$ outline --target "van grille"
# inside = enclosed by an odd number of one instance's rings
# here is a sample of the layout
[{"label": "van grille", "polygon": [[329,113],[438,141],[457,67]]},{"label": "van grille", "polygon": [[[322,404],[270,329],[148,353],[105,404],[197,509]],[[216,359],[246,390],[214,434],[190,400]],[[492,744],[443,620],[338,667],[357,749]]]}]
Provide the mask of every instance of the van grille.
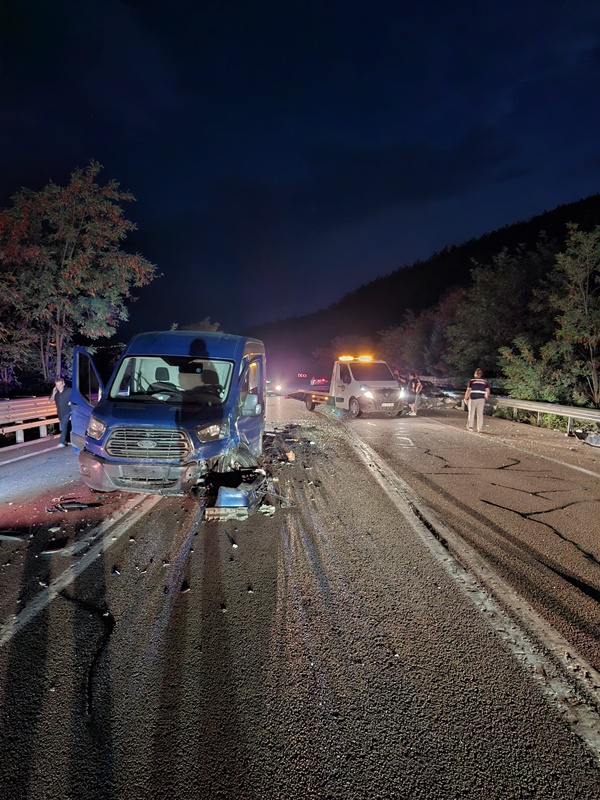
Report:
[{"label": "van grille", "polygon": [[118,428],[111,432],[106,444],[106,451],[111,457],[137,459],[167,459],[182,460],[188,457],[191,451],[191,445],[185,431],[168,429]]}]

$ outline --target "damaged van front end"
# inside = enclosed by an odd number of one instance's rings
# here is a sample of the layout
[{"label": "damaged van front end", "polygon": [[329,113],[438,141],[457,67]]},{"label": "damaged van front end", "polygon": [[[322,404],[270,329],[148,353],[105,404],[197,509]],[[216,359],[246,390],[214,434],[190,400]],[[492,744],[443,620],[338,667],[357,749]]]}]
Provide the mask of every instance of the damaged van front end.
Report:
[{"label": "damaged van front end", "polygon": [[72,401],[72,442],[79,455],[79,468],[83,479],[93,491],[123,491],[175,495],[186,494],[203,485],[210,471],[225,472],[254,466],[262,451],[265,401],[265,357],[263,344],[257,340],[217,333],[171,331],[137,335],[126,347],[105,388],[90,355],[80,347],[75,349]]}]

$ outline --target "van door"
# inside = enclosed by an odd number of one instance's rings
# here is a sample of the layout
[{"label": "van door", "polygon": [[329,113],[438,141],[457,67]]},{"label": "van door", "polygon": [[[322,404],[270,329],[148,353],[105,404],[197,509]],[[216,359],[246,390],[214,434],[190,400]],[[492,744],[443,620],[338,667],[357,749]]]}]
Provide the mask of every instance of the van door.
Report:
[{"label": "van door", "polygon": [[258,457],[262,452],[262,443],[265,413],[265,387],[264,364],[260,357],[250,362],[242,375],[239,393],[239,414],[237,424],[241,444],[245,444],[254,457]]},{"label": "van door", "polygon": [[93,409],[99,402],[104,392],[104,387],[90,354],[85,349],[75,346],[73,354],[73,366],[71,404],[71,424],[72,428],[71,439],[74,451],[78,453],[84,449],[86,432]]}]

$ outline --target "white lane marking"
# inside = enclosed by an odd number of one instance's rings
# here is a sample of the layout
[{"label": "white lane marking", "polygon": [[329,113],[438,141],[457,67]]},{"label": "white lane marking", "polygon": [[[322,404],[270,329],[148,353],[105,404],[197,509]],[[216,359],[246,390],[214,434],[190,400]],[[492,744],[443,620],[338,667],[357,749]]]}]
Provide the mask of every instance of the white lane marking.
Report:
[{"label": "white lane marking", "polygon": [[[363,463],[441,566],[470,599],[502,640],[515,659],[540,687],[543,694],[558,710],[566,723],[600,761],[600,674],[545,620],[507,585],[471,547],[441,521],[437,515],[356,432],[346,429],[349,442]],[[425,520],[446,543],[445,548],[427,526]],[[510,611],[511,616],[498,604],[495,594]],[[515,619],[521,621],[523,627],[516,623]]]},{"label": "white lane marking", "polygon": [[37,451],[18,456],[8,459],[0,461],[0,467],[4,465],[15,463],[15,462],[54,451],[54,450],[58,449],[58,445],[52,445],[51,447],[41,448]]},{"label": "white lane marking", "polygon": [[415,447],[413,441],[408,437],[398,433],[393,436],[398,440],[397,443],[400,447]]},{"label": "white lane marking", "polygon": [[117,526],[110,537],[104,536],[78,561],[67,568],[63,573],[52,580],[48,587],[39,592],[18,615],[13,616],[7,623],[0,627],[0,647],[10,641],[15,634],[23,628],[41,612],[59,595],[61,591],[90,566],[99,556],[105,552],[142,517],[164,497],[160,496],[145,497],[137,497],[125,507],[122,514],[127,514],[139,506],[125,521],[119,524],[122,516],[117,520],[107,520],[99,526],[100,532],[106,534],[113,526]]}]

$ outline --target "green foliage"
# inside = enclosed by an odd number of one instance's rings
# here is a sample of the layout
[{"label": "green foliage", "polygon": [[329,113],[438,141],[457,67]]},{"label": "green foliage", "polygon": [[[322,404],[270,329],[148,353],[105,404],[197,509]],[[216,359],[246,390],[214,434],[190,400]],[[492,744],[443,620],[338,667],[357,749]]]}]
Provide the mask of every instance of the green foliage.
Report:
[{"label": "green foliage", "polygon": [[207,316],[198,322],[187,325],[179,326],[176,322],[171,326],[171,330],[197,331],[214,332],[218,331],[220,327],[220,322],[211,322],[210,316]]},{"label": "green foliage", "polygon": [[568,400],[569,388],[572,382],[572,376],[561,369],[560,361],[555,350],[550,345],[537,350],[523,335],[515,339],[512,347],[502,347],[499,351],[499,363],[506,378],[505,387],[511,397],[544,402],[564,402]]},{"label": "green foliage", "polygon": [[554,345],[555,351],[565,365],[570,365],[570,370],[576,382],[573,391],[575,396],[579,395],[596,405],[600,405],[600,225],[588,233],[579,230],[577,224],[569,224],[565,251],[557,255],[555,268],[552,277],[552,287],[548,297],[549,304],[556,312],[557,328]]},{"label": "green foliage", "polygon": [[493,258],[490,265],[476,264],[472,270],[472,286],[467,289],[463,302],[457,306],[454,319],[447,327],[448,344],[446,358],[451,366],[464,373],[471,372],[475,365],[481,367],[486,374],[498,374],[498,350],[519,336],[526,336],[535,343],[542,344],[551,333],[552,320],[546,315],[532,307],[533,289],[552,266],[554,255],[554,247],[542,233],[539,242],[533,250],[528,250],[521,244],[511,254],[506,247]]},{"label": "green foliage", "polygon": [[[120,322],[128,318],[125,301],[131,298],[131,289],[149,283],[155,276],[155,267],[139,254],[134,255],[121,250],[121,243],[136,226],[124,217],[121,203],[134,200],[133,195],[121,191],[116,180],[101,186],[96,180],[102,168],[97,162],[93,162],[84,170],[78,169],[73,172],[68,185],[64,187],[51,183],[38,192],[24,189],[13,196],[13,207],[0,212],[0,289],[6,287],[11,292],[8,301],[11,315],[27,328],[36,344],[45,380],[62,371],[65,352],[75,334],[81,334],[92,340],[113,335]],[[12,279],[7,278],[10,269]]]}]

